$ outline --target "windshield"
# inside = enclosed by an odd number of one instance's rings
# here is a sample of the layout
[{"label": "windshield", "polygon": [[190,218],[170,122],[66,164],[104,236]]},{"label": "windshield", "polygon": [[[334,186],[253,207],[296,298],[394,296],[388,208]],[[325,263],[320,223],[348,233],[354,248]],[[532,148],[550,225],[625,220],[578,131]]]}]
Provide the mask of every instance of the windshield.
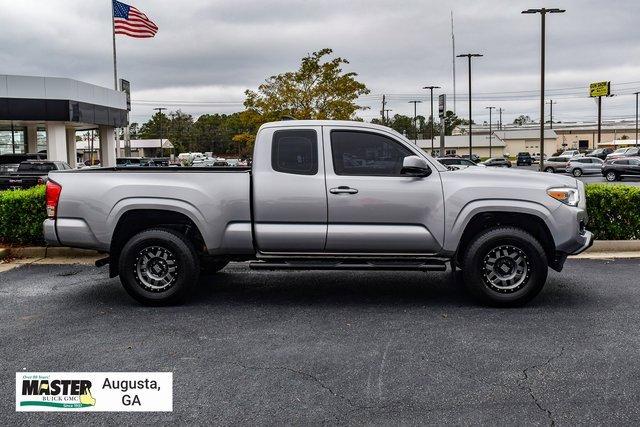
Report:
[{"label": "windshield", "polygon": [[615,149],[614,154],[621,154],[625,152],[628,148],[620,148],[616,150]]}]

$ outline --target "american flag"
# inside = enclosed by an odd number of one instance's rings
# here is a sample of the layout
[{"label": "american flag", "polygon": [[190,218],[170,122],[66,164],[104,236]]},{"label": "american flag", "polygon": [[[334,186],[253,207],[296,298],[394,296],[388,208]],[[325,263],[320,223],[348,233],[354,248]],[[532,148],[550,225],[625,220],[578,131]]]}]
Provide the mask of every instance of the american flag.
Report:
[{"label": "american flag", "polygon": [[133,37],[140,38],[145,38],[154,37],[158,30],[158,28],[155,23],[150,20],[147,16],[136,8],[116,0],[113,0],[113,14],[115,34],[122,34]]}]

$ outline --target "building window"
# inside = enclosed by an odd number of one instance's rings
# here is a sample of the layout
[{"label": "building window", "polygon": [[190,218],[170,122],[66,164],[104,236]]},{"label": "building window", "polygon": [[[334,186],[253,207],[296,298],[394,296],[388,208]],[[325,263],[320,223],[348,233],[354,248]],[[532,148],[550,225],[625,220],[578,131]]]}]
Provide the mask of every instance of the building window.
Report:
[{"label": "building window", "polygon": [[46,151],[47,147],[47,141],[46,130],[43,128],[38,128],[37,131],[37,140],[36,151],[38,152],[42,151]]},{"label": "building window", "polygon": [[22,154],[26,152],[26,141],[25,134],[26,132],[24,127],[14,127],[13,128],[9,127],[0,127],[0,155],[5,154]]}]

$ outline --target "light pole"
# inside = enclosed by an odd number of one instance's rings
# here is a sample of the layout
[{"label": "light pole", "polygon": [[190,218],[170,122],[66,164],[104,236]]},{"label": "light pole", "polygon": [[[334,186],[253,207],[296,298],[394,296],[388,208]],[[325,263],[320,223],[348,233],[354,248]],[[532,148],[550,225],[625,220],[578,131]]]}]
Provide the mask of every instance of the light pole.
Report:
[{"label": "light pole", "polygon": [[161,112],[167,109],[167,108],[162,107],[158,107],[153,109],[158,111],[160,115],[159,117],[160,123],[160,157],[162,157],[163,151],[163,119],[162,121],[164,114]]},{"label": "light pole", "polygon": [[555,8],[548,9],[546,8],[542,8],[538,9],[528,9],[521,12],[524,14],[531,14],[540,13],[541,17],[541,88],[540,111],[540,171],[544,171],[544,128],[545,92],[545,18],[547,13],[564,13],[566,10]]},{"label": "light pole", "polygon": [[636,100],[636,103],[635,108],[636,106],[635,115],[635,146],[638,147],[638,96],[640,93],[640,92],[634,92]]},{"label": "light pole", "polygon": [[423,102],[418,100],[412,100],[414,101],[409,101],[409,103],[413,103],[414,107],[414,116],[413,120],[414,132],[414,144],[418,145],[417,144],[417,104]]},{"label": "light pole", "polygon": [[495,106],[487,106],[489,107],[485,107],[485,109],[489,109],[489,156],[491,159],[492,155],[492,110],[496,108]]},{"label": "light pole", "polygon": [[482,57],[482,54],[472,53],[463,54],[457,55],[457,57],[466,57],[468,60],[468,87],[469,91],[468,95],[469,113],[469,159],[472,160],[472,102],[471,79],[471,59],[474,57]]},{"label": "light pole", "polygon": [[434,127],[433,106],[433,90],[441,87],[437,86],[426,86],[422,88],[425,89],[429,89],[430,91],[430,100],[431,104],[430,109],[431,110],[430,117],[430,125],[431,147],[431,151],[433,154],[434,148],[434,132],[433,125]]}]

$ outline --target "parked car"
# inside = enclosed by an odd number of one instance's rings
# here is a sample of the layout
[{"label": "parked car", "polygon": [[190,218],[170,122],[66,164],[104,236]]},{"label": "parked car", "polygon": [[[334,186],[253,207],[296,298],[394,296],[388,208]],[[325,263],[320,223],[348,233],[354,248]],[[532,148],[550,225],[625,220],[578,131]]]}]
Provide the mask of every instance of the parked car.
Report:
[{"label": "parked car", "polygon": [[[540,162],[540,153],[534,153],[532,156],[534,165],[535,164]],[[545,154],[544,157],[545,161],[548,157],[547,154]]]},{"label": "parked car", "polygon": [[604,162],[600,159],[595,157],[579,157],[577,158],[573,158],[569,160],[565,169],[566,172],[571,174],[576,177],[579,177],[585,174],[600,174],[602,170],[602,166]]},{"label": "parked car", "polygon": [[456,169],[463,169],[469,167],[475,167],[479,166],[484,167],[484,165],[475,163],[468,159],[456,157],[441,157],[436,159],[442,164]]},{"label": "parked car", "polygon": [[481,159],[478,155],[474,154],[471,155],[471,157],[467,154],[465,154],[460,157],[462,158],[468,159],[470,160],[477,164],[478,163],[479,163]]},{"label": "parked car", "polygon": [[601,159],[601,160],[605,160],[609,154],[613,153],[613,149],[609,148],[601,148],[593,150],[586,155],[588,157],[593,157]]},{"label": "parked car", "polygon": [[480,163],[485,166],[490,167],[496,167],[511,168],[512,166],[511,161],[507,159],[500,157],[493,157],[495,158],[490,158]]},{"label": "parked car", "polygon": [[533,161],[533,157],[527,152],[521,152],[517,154],[516,161],[516,165],[519,166],[528,166],[532,165]]},{"label": "parked car", "polygon": [[391,128],[368,123],[322,120],[266,122],[257,132],[252,168],[210,168],[197,171],[179,168],[112,168],[51,172],[46,194],[47,219],[42,226],[47,244],[96,249],[110,254],[96,265],[108,264],[111,277],[119,276],[126,292],[141,303],[155,305],[182,302],[195,290],[201,270],[213,274],[232,260],[252,261],[250,268],[268,270],[352,270],[356,269],[445,270],[451,263],[460,268],[468,291],[481,300],[499,306],[522,304],[537,295],[545,284],[549,267],[560,271],[567,256],[586,250],[594,238],[585,228],[587,217],[584,184],[571,177],[473,167],[454,174]]},{"label": "parked car", "polygon": [[4,176],[0,176],[0,190],[15,189],[23,189],[46,183],[48,172],[56,170],[71,170],[70,166],[66,162],[33,160],[21,162],[16,171]]},{"label": "parked car", "polygon": [[604,163],[601,171],[606,180],[611,182],[620,180],[626,176],[640,176],[640,157],[633,157],[625,158],[627,157],[610,160]]},{"label": "parked car", "polygon": [[616,150],[608,155],[607,154],[606,160],[612,160],[618,158],[626,157],[639,156],[640,154],[640,148],[636,147],[624,147]]},{"label": "parked car", "polygon": [[564,156],[560,156],[556,157],[551,157],[544,161],[544,172],[554,173],[559,172],[565,172],[568,163],[571,158]]},{"label": "parked car", "polygon": [[560,157],[568,157],[570,158],[582,155],[579,150],[564,150],[560,155]]}]

